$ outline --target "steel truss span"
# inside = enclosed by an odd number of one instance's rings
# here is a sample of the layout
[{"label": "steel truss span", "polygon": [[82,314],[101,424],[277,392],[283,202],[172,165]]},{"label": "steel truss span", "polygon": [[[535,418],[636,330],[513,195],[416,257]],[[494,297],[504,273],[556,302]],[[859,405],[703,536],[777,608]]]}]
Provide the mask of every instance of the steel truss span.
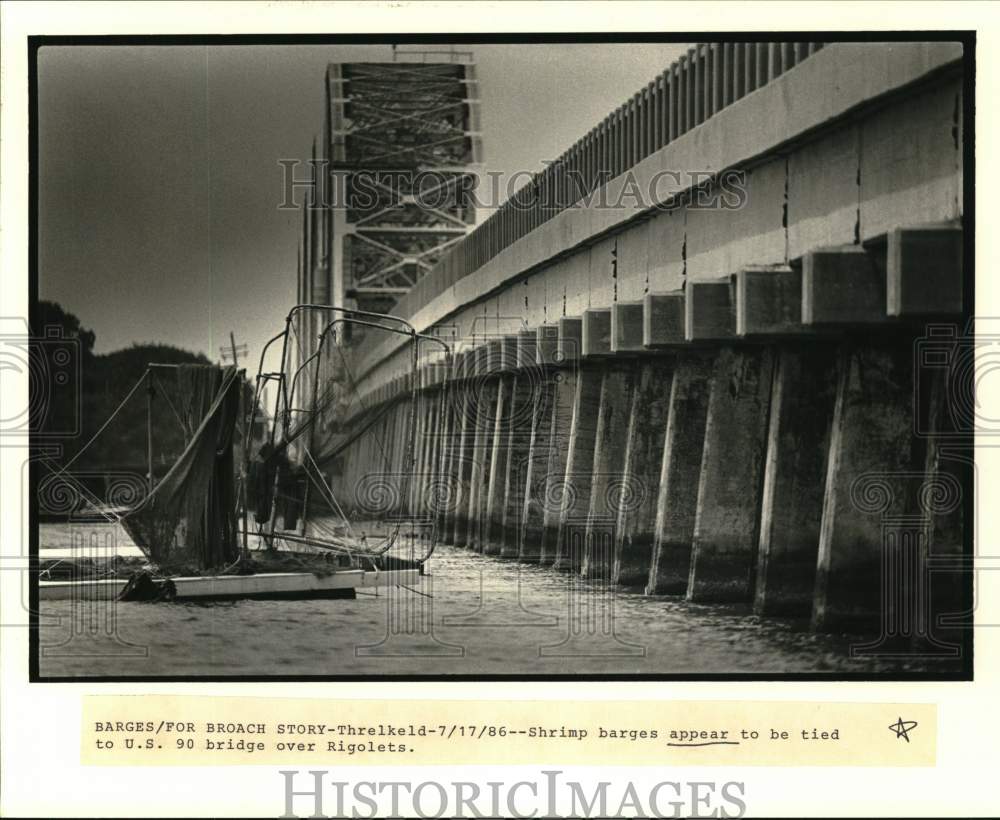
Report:
[{"label": "steel truss span", "polygon": [[303,248],[300,257],[300,299],[386,313],[474,227],[473,189],[476,179],[474,168],[481,160],[477,80],[471,53],[399,52],[393,62],[330,64],[326,76],[326,114],[315,160],[313,207],[304,209]]}]

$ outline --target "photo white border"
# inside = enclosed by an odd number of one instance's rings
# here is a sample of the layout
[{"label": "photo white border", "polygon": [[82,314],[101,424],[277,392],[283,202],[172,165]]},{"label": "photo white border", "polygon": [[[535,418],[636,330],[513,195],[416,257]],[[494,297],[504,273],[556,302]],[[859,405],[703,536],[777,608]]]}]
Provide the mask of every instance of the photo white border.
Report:
[{"label": "photo white border", "polygon": [[[85,693],[156,693],[268,695],[351,698],[600,699],[650,698],[937,702],[939,706],[938,764],[935,769],[682,769],[643,773],[652,779],[742,780],[750,815],[822,815],[871,816],[971,815],[995,812],[996,753],[993,739],[1000,736],[1000,709],[996,705],[998,629],[977,629],[975,683],[687,682],[298,683],[28,684],[27,629],[0,627],[0,790],[0,812],[5,816],[87,816],[142,815],[277,816],[282,810],[282,784],[275,766],[156,770],[79,767],[80,697]],[[0,316],[27,315],[28,225],[27,36],[37,34],[274,34],[394,32],[565,32],[660,31],[816,30],[977,29],[977,192],[989,192],[1000,179],[996,104],[1000,71],[1000,28],[986,3],[553,3],[494,2],[234,3],[6,3],[0,8],[0,92],[3,96],[0,141]],[[989,196],[977,196],[977,316],[1000,316],[996,210]],[[25,501],[10,490],[19,486],[22,451],[2,446],[0,453],[2,555],[17,554],[27,541]],[[1000,555],[998,507],[987,502],[979,508],[980,553]],[[995,449],[979,449],[980,499],[996,498],[1000,469]],[[0,606],[4,623],[19,606],[20,572],[0,572]],[[404,779],[406,772],[352,768],[345,779]],[[27,380],[19,394],[5,377],[0,412],[23,406]],[[474,767],[441,767],[434,775],[446,780],[488,776]],[[977,618],[1000,625],[1000,597],[982,599]],[[538,767],[491,767],[488,778],[537,776]],[[980,384],[979,402],[1000,409],[996,379]],[[606,768],[574,771],[580,779],[607,779],[613,772]],[[415,770],[415,779],[428,779],[428,770]],[[983,591],[995,590],[999,584],[986,582]]]}]

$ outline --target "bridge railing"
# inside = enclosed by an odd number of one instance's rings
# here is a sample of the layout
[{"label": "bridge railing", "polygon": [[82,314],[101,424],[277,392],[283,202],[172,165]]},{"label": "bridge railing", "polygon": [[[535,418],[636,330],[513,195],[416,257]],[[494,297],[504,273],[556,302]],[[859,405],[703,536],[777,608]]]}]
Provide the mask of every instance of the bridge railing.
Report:
[{"label": "bridge railing", "polygon": [[819,50],[823,43],[699,43],[608,116],[512,196],[487,219],[454,248],[398,302],[392,313],[408,318],[463,277],[478,269],[508,246],[584,198],[724,108],[778,77]]}]

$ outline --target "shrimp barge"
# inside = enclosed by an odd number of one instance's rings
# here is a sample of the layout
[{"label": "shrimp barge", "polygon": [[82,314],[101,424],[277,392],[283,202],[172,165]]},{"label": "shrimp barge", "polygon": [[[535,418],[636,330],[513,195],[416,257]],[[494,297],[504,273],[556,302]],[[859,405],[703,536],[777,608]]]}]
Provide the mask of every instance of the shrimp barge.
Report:
[{"label": "shrimp barge", "polygon": [[[64,466],[55,465],[42,480],[42,493],[74,498],[66,519],[73,532],[96,526],[128,537],[98,540],[73,537],[73,548],[39,552],[39,599],[202,600],[253,598],[354,597],[355,590],[416,584],[436,540],[426,522],[353,520],[348,499],[338,499],[322,469],[351,443],[348,438],[314,455],[317,422],[336,427],[336,415],[351,387],[343,378],[330,378],[329,357],[337,348],[337,334],[352,324],[409,336],[416,370],[418,341],[427,339],[398,317],[320,305],[296,305],[286,317],[284,329],[269,340],[261,353],[251,402],[245,394],[245,372],[233,366],[152,363],[94,437]],[[148,482],[133,504],[97,496],[67,471],[141,386],[146,386]],[[152,414],[149,408],[154,396],[163,396],[185,430],[185,449],[160,480],[154,483]],[[254,423],[268,384],[274,396],[273,422],[261,441],[254,441]],[[295,338],[304,328],[322,329],[303,356]],[[281,349],[278,369],[264,370],[268,354]],[[132,549],[116,549],[119,541],[131,541]],[[412,449],[415,436],[407,435]]]}]

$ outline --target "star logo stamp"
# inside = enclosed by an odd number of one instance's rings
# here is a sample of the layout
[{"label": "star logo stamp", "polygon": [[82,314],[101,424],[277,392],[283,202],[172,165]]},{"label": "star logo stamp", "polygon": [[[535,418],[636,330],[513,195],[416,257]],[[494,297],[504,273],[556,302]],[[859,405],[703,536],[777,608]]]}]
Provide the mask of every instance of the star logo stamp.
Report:
[{"label": "star logo stamp", "polygon": [[904,721],[900,716],[896,723],[889,725],[888,729],[896,734],[897,739],[904,739],[908,744],[910,741],[909,733],[917,727],[918,723],[915,721]]}]

